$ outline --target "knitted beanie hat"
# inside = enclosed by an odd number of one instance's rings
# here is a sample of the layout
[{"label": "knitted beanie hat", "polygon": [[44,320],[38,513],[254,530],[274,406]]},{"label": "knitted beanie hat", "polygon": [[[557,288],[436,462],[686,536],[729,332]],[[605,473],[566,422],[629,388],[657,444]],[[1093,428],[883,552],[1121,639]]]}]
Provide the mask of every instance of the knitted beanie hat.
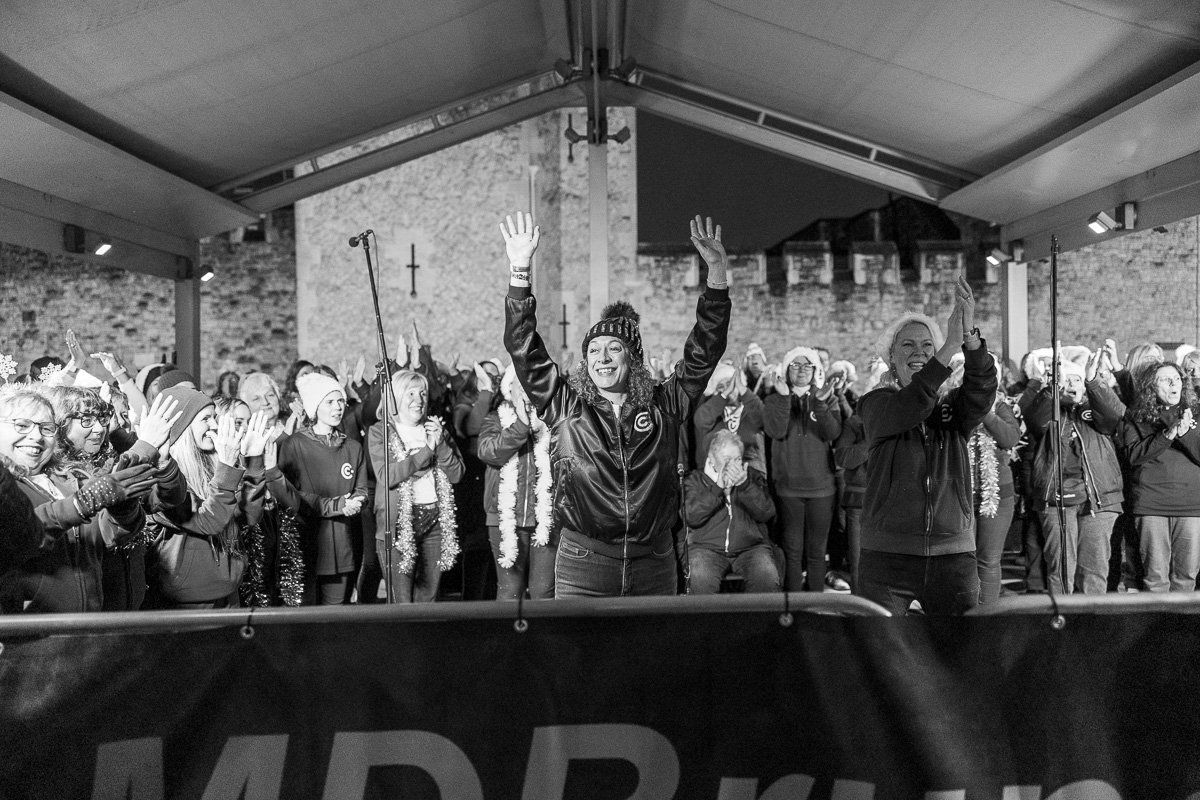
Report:
[{"label": "knitted beanie hat", "polygon": [[628,302],[618,301],[605,307],[601,315],[601,320],[594,325],[585,336],[582,345],[582,353],[586,359],[589,342],[598,336],[609,336],[619,339],[629,348],[636,362],[642,362],[644,358],[639,325],[641,317]]},{"label": "knitted beanie hat", "polygon": [[189,374],[181,370],[176,369],[172,369],[161,374],[159,379],[160,391],[184,383],[190,382],[195,387],[196,383],[195,379]]},{"label": "knitted beanie hat", "polygon": [[188,428],[194,419],[207,407],[213,405],[213,401],[206,395],[201,392],[176,385],[165,390],[161,394],[178,402],[176,413],[180,413],[179,419],[172,425],[169,441],[172,446],[179,439]]},{"label": "knitted beanie hat", "polygon": [[747,359],[756,354],[766,360],[765,352],[759,344],[752,342],[747,348],[745,355]]},{"label": "knitted beanie hat", "polygon": [[296,380],[296,388],[306,415],[311,419],[315,419],[317,407],[329,394],[338,393],[345,400],[345,394],[338,382],[332,378],[320,372],[309,372]]}]

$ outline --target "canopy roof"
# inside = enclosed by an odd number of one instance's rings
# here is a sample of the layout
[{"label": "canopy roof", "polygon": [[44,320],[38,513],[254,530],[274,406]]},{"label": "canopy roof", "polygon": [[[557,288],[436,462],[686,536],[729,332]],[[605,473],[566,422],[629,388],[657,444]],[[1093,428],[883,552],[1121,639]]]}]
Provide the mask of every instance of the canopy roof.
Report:
[{"label": "canopy roof", "polygon": [[[154,253],[188,256],[196,238],[245,224],[264,211],[561,106],[629,105],[732,137],[1004,226],[1005,239],[1022,239],[1029,255],[1044,255],[1052,233],[1068,248],[1095,240],[1083,224],[1092,213],[1134,200],[1142,228],[1200,212],[1200,3],[1188,0],[468,0],[19,0],[0,10],[0,238],[42,244],[68,221],[147,249],[144,268],[181,278],[182,261],[156,267]],[[384,145],[362,143],[392,131]]]}]

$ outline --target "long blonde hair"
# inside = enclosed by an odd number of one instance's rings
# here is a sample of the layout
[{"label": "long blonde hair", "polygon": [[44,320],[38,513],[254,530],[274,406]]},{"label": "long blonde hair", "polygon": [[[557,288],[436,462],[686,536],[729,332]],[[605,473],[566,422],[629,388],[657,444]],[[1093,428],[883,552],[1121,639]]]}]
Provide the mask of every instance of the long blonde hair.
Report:
[{"label": "long blonde hair", "polygon": [[171,458],[175,461],[185,478],[189,491],[202,503],[211,496],[211,484],[215,471],[215,454],[202,452],[198,447],[189,425],[169,449]]}]

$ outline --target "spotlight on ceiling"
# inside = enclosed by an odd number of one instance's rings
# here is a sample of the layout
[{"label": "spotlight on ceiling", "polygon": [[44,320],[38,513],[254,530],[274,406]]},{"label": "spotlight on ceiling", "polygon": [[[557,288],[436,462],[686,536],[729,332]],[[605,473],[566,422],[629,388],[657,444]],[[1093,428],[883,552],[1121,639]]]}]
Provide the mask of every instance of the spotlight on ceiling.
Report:
[{"label": "spotlight on ceiling", "polygon": [[997,266],[1012,261],[1022,262],[1024,259],[1024,254],[1023,241],[1018,239],[1010,241],[1008,249],[998,247],[992,248],[985,258],[990,265]]},{"label": "spotlight on ceiling", "polygon": [[613,140],[620,144],[623,144],[631,138],[631,132],[628,126],[624,126],[617,132],[610,137]]},{"label": "spotlight on ceiling", "polygon": [[101,256],[106,255],[112,248],[112,244],[107,240],[101,240],[101,241],[94,250],[94,254]]},{"label": "spotlight on ceiling", "polygon": [[554,64],[554,70],[564,82],[570,81],[575,76],[576,72],[575,67],[572,63],[560,58]]},{"label": "spotlight on ceiling", "polygon": [[200,282],[207,282],[211,280],[215,277],[215,273],[211,267],[206,266],[203,271],[199,278]]},{"label": "spotlight on ceiling", "polygon": [[986,256],[987,261],[994,266],[997,266],[1012,260],[1012,256],[1000,248],[993,248]]},{"label": "spotlight on ceiling", "polygon": [[1088,221],[1089,228],[1096,234],[1101,234],[1115,230],[1132,230],[1136,227],[1137,213],[1136,202],[1125,202],[1118,206],[1111,215],[1105,211],[1096,212]]}]

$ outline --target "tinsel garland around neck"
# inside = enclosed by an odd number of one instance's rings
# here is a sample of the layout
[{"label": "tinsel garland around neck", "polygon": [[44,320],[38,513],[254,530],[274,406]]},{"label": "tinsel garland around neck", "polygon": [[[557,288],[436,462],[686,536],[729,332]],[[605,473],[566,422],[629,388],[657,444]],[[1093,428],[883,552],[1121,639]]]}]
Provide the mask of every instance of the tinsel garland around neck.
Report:
[{"label": "tinsel garland around neck", "polygon": [[[552,508],[551,488],[552,482],[549,453],[550,430],[531,411],[530,422],[534,435],[534,464],[536,472],[535,495],[536,530],[531,543],[535,546],[546,546],[549,542]],[[516,533],[516,490],[519,479],[519,454],[514,454],[500,470],[498,492],[499,530],[501,534],[499,566],[506,569],[514,566],[518,552],[518,543]],[[515,408],[507,402],[498,407],[497,412],[503,429],[511,427],[518,419]]]},{"label": "tinsel garland around neck", "polygon": [[[441,550],[438,564],[440,572],[446,572],[455,564],[459,551],[454,494],[448,476],[436,463],[432,468],[437,496],[439,522],[441,529]],[[401,483],[398,489],[399,507],[396,524],[396,538],[394,546],[400,553],[399,571],[412,575],[415,566],[417,546],[413,523],[414,487],[417,478],[413,476]],[[392,457],[398,464],[421,448],[415,448],[410,452],[405,449],[398,431],[393,428],[394,435],[389,442]]]},{"label": "tinsel garland around neck", "polygon": [[983,517],[995,518],[999,508],[999,465],[996,453],[997,447],[994,439],[980,424],[971,435],[968,448],[973,479],[979,491],[978,514]]},{"label": "tinsel garland around neck", "polygon": [[[275,577],[280,599],[285,606],[300,606],[302,602],[304,567],[303,558],[299,542],[300,532],[295,516],[290,510],[277,505],[277,561],[278,573]],[[254,525],[243,529],[242,538],[247,557],[246,569],[239,589],[244,604],[248,607],[269,607],[272,603],[271,590],[267,583],[265,533],[261,525]]]}]

